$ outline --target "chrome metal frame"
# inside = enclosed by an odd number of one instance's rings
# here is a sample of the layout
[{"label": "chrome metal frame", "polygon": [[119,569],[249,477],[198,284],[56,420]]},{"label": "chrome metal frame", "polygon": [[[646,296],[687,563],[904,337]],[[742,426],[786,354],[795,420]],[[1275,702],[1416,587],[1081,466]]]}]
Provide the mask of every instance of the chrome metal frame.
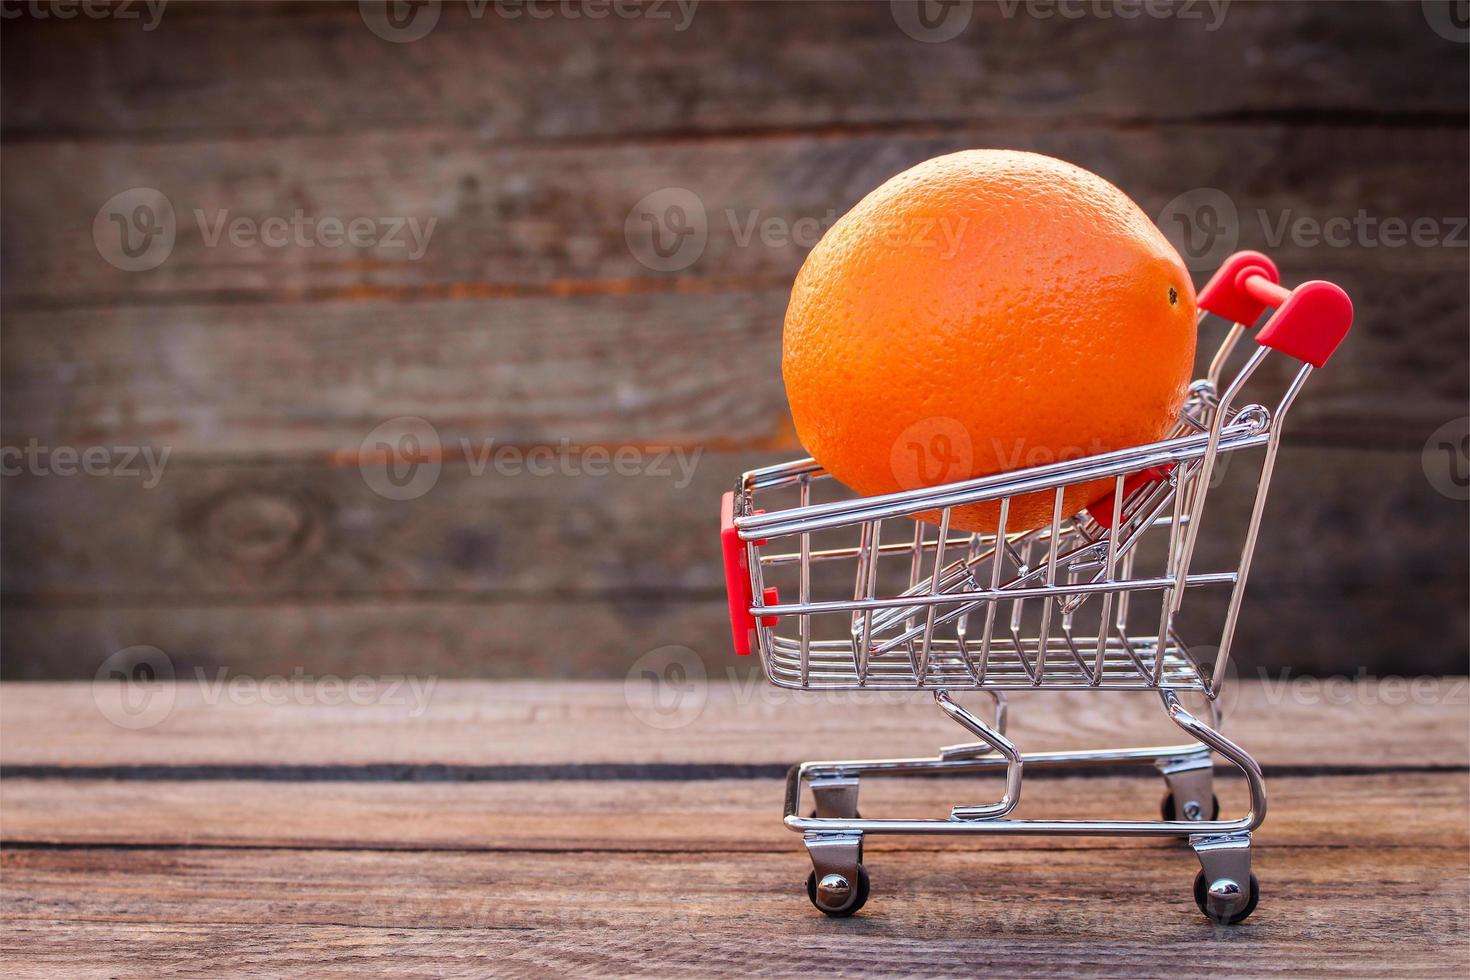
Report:
[{"label": "chrome metal frame", "polygon": [[[745,548],[752,596],[763,597],[768,577],[796,571],[796,599],[751,604],[766,677],[777,686],[805,690],[931,690],[941,711],[979,740],[945,748],[934,758],[808,762],[792,768],[786,786],[784,825],[803,835],[815,869],[809,888],[816,907],[832,915],[852,914],[867,896],[861,844],[866,834],[1064,834],[1186,837],[1201,861],[1204,883],[1196,885],[1197,902],[1217,922],[1238,921],[1254,907],[1256,888],[1250,869],[1250,835],[1264,820],[1266,799],[1260,767],[1246,751],[1220,733],[1217,707],[1285,417],[1312,370],[1301,366],[1273,411],[1259,404],[1233,407],[1270,352],[1265,346],[1252,352],[1222,392],[1217,391],[1228,358],[1247,327],[1232,325],[1203,378],[1194,383],[1172,434],[1157,443],[932,488],[814,504],[811,487],[827,475],[814,460],[805,459],[744,473],[734,496],[734,525]],[[1005,736],[1006,690],[1157,690],[1167,715],[1192,741],[1173,746],[1024,754]],[[1173,820],[1048,820],[1012,818],[1026,769],[1151,763],[1164,776],[1176,808]],[[870,819],[857,815],[860,777],[961,774],[1005,770],[1005,790],[996,802],[957,806],[943,819]],[[1193,565],[1211,483],[1224,457],[1262,451],[1257,488],[1236,567],[1203,571]],[[1214,662],[1203,664],[1173,629],[1187,595],[1208,587],[1230,589]],[[1212,752],[1234,764],[1245,775],[1251,802],[1248,813],[1224,821],[1213,816]],[[1075,483],[1112,480],[1111,521],[1064,513],[1064,491]],[[1010,530],[1007,519],[1017,496],[1052,493],[1051,521],[1041,528]],[[998,503],[998,524],[991,533],[952,532],[954,508],[982,502]],[[815,598],[813,568],[828,562],[850,562],[855,570],[850,593]],[[996,700],[996,721],[989,724],[957,703],[951,692],[986,691]],[[908,588],[880,594],[878,565],[907,560]],[[1139,571],[1140,542],[1163,538],[1163,573]],[[1159,594],[1159,615],[1138,629],[1136,594]],[[1183,709],[1180,694],[1202,694],[1212,711],[1209,724]],[[854,544],[814,550],[814,533],[855,532]],[[1077,612],[1094,600],[1097,626],[1093,635],[1077,631]],[[760,511],[773,491],[794,489],[796,506]],[[1141,486],[1125,487],[1128,476],[1169,465],[1168,476]],[[913,525],[902,541],[885,541],[883,523],[898,518]],[[813,626],[840,621],[845,639],[818,639]],[[817,815],[801,816],[802,789],[811,786]]]}]

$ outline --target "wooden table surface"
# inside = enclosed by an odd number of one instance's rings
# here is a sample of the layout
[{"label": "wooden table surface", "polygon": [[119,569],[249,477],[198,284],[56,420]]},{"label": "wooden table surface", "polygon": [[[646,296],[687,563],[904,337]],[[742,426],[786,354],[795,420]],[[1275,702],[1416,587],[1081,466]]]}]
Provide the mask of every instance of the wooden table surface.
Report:
[{"label": "wooden table surface", "polygon": [[[1262,903],[1247,924],[1220,929],[1200,916],[1189,894],[1198,861],[1175,841],[1068,838],[870,839],[873,898],[856,918],[831,921],[812,910],[801,887],[810,866],[798,838],[780,826],[781,770],[798,759],[926,753],[960,736],[922,697],[796,697],[748,680],[689,687],[676,711],[660,711],[641,683],[440,682],[415,694],[378,685],[339,705],[309,704],[320,693],[178,684],[165,718],[135,731],[112,724],[114,689],[82,684],[0,684],[4,927],[0,942],[9,975],[217,975],[223,972],[471,974],[901,973],[1150,976],[1200,973],[1461,976],[1470,968],[1469,712],[1464,678],[1397,686],[1240,683],[1226,699],[1227,731],[1261,758],[1267,773],[1270,815],[1255,839]],[[1013,699],[1012,733],[1023,751],[1169,739],[1155,695],[1044,695]],[[1150,769],[1137,774],[1064,772],[1027,779],[1020,815],[1148,817],[1156,813],[1163,782]],[[911,780],[864,783],[864,811],[914,814],[994,797],[994,782]],[[1244,780],[1222,776],[1216,785],[1227,813],[1244,806]]]}]

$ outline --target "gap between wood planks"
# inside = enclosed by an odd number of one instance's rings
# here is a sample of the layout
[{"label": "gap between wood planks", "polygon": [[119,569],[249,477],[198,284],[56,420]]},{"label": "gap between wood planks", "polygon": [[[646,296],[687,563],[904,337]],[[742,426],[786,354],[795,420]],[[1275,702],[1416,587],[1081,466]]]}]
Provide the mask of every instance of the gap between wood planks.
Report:
[{"label": "gap between wood planks", "polygon": [[[994,115],[985,117],[984,123],[1029,132],[1049,132],[1064,126],[1107,126],[1126,131],[1177,125],[1229,127],[1257,125],[1377,127],[1387,129],[1465,129],[1464,113],[1432,109],[1408,111],[1310,106],[1235,110],[1194,114],[1143,113],[1107,114],[1082,112],[1058,116]],[[974,127],[978,121],[970,115],[909,120],[896,120],[805,125],[765,125],[670,128],[654,131],[508,137],[497,139],[497,146],[506,149],[530,148],[587,149],[646,147],[652,148],[732,142],[744,143],[790,139],[837,139],[882,136],[935,137]],[[136,130],[123,137],[113,133],[96,133],[76,127],[40,128],[23,127],[7,128],[2,135],[6,143],[33,144],[64,142],[81,145],[114,145],[123,141],[140,146],[179,145],[240,137],[238,127],[200,127],[185,133],[150,130]],[[417,132],[443,133],[443,125],[415,121],[396,124],[379,121],[363,125],[314,129],[308,134],[317,139],[386,132],[407,137]],[[251,131],[250,137],[261,140],[299,138],[303,131],[292,127]]]},{"label": "gap between wood planks", "polygon": [[[784,779],[792,764],[782,763],[748,764],[610,763],[539,765],[492,765],[371,763],[346,765],[291,765],[287,764],[93,765],[24,764],[0,766],[0,779],[63,780],[108,780],[133,782],[220,781],[328,783],[336,782],[377,783],[581,782],[629,781],[663,782]],[[1263,765],[1266,779],[1365,776],[1400,774],[1453,774],[1470,772],[1470,766],[1454,764],[1318,765]],[[1077,766],[1050,766],[1043,777],[1097,779],[1137,774],[1141,766]],[[1232,766],[1219,766],[1215,777],[1240,778],[1241,773]],[[903,778],[941,780],[952,776],[937,774],[907,776]]]}]

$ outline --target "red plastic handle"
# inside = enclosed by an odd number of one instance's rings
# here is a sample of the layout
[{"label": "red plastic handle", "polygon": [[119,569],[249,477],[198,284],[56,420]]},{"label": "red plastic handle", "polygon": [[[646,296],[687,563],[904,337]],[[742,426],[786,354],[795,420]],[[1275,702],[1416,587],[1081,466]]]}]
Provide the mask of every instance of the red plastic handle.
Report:
[{"label": "red plastic handle", "polygon": [[[756,619],[749,610],[754,605],[745,542],[741,541],[733,522],[734,499],[732,490],[723,495],[721,505],[721,543],[733,644],[736,654],[747,657],[752,653],[751,636],[757,625]],[[763,604],[774,605],[780,601],[777,588],[769,587],[763,590]],[[762,625],[773,626],[778,622],[778,617],[768,616],[761,619]]]},{"label": "red plastic handle", "polygon": [[[1141,487],[1158,483],[1166,479],[1175,466],[1170,463],[1149,468],[1132,474],[1125,478],[1121,494],[1125,500]],[[1110,491],[1106,496],[1088,506],[1087,511],[1094,521],[1103,528],[1110,530],[1113,526],[1113,516],[1115,493]]]},{"label": "red plastic handle", "polygon": [[1325,365],[1350,330],[1353,317],[1352,301],[1340,287],[1326,281],[1308,281],[1292,289],[1281,286],[1279,273],[1270,259],[1258,252],[1242,251],[1229,257],[1198,295],[1198,307],[1237,323],[1252,325],[1268,307],[1275,311],[1256,335],[1257,342],[1320,368]]}]

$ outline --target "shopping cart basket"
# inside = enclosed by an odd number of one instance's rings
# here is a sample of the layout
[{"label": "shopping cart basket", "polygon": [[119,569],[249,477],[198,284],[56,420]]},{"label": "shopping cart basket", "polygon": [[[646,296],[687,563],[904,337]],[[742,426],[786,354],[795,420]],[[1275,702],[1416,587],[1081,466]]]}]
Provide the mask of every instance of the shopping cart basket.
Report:
[{"label": "shopping cart basket", "polygon": [[[745,656],[757,645],[768,679],[779,687],[819,691],[930,690],[943,713],[979,740],[944,748],[935,758],[810,762],[794,766],[787,777],[784,824],[802,835],[814,867],[806,885],[811,902],[829,916],[848,916],[863,906],[870,890],[861,850],[866,834],[967,834],[1185,836],[1202,864],[1193,891],[1201,911],[1219,923],[1239,923],[1255,909],[1259,885],[1251,869],[1251,835],[1266,816],[1261,767],[1244,749],[1220,734],[1219,698],[1286,413],[1314,368],[1323,366],[1351,326],[1352,304],[1340,287],[1321,281],[1284,289],[1275,265],[1260,253],[1242,252],[1229,258],[1198,296],[1198,308],[1232,323],[1203,380],[1195,381],[1171,435],[1156,443],[951,484],[873,497],[813,502],[813,487],[827,476],[811,458],[748,472],[722,502],[722,534],[734,645]],[[1157,691],[1167,715],[1192,741],[1172,746],[1023,754],[1005,735],[1007,690]],[[1163,774],[1167,792],[1160,820],[1055,820],[1010,818],[1020,796],[1023,767],[1152,764]],[[968,774],[1003,769],[1004,790],[996,802],[956,806],[942,819],[880,819],[857,812],[858,783],[863,776]],[[1218,472],[1238,457],[1254,482],[1254,497],[1232,567],[1197,569],[1195,556],[1210,488]],[[1175,632],[1176,619],[1186,596],[1211,591],[1224,597],[1217,647],[1191,649]],[[1302,362],[1274,409],[1255,403],[1236,406],[1247,383],[1273,350]],[[1243,771],[1251,803],[1245,816],[1221,820],[1213,790],[1212,752]],[[1050,524],[1013,532],[1006,521],[1014,497],[1051,493]],[[981,502],[999,506],[992,533],[951,533],[952,509]],[[1064,490],[1074,484],[1111,479],[1110,495],[1079,513],[1064,513]],[[1238,341],[1267,309],[1275,310],[1254,336],[1257,344],[1222,390],[1219,384]],[[957,691],[985,691],[994,699],[994,721],[985,721],[953,699]],[[1209,724],[1185,709],[1183,695],[1200,695],[1209,708]],[[816,811],[806,816],[800,805],[804,785],[810,785]]]}]

